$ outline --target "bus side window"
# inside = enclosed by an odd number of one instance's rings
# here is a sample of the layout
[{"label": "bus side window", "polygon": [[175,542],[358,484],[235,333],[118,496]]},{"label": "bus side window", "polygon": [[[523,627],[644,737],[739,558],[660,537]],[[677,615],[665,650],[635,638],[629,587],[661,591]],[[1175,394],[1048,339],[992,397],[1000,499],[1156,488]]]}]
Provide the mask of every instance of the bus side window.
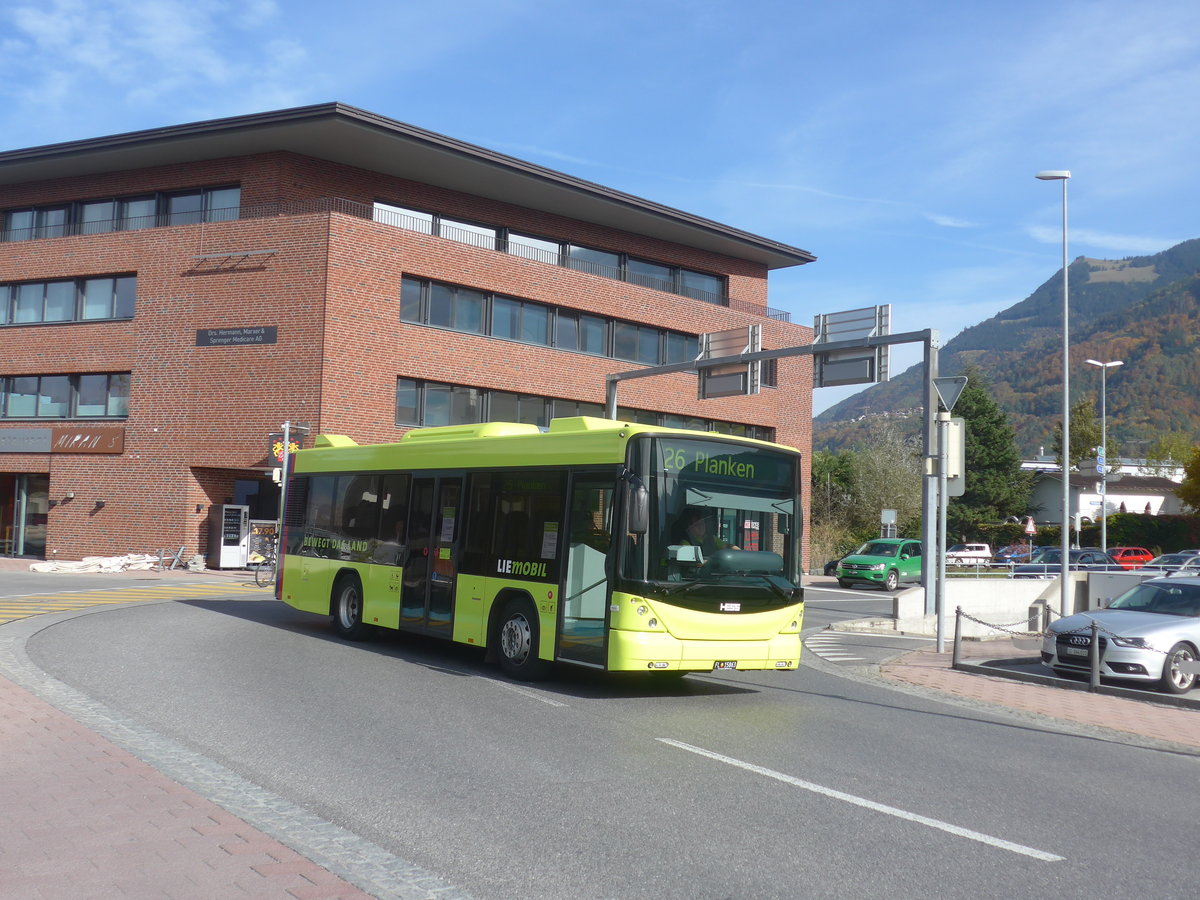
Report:
[{"label": "bus side window", "polygon": [[404,474],[389,474],[382,477],[380,492],[381,519],[378,536],[381,541],[404,544],[408,502],[408,476]]},{"label": "bus side window", "polygon": [[379,512],[379,477],[374,475],[360,476],[343,476],[340,483],[342,507],[341,530],[343,537],[354,539],[372,538],[376,535]]},{"label": "bus side window", "polygon": [[471,477],[466,532],[461,561],[460,572],[471,574],[493,574],[494,562],[489,567],[488,557],[493,531],[492,505],[493,501],[492,475],[482,474]]}]

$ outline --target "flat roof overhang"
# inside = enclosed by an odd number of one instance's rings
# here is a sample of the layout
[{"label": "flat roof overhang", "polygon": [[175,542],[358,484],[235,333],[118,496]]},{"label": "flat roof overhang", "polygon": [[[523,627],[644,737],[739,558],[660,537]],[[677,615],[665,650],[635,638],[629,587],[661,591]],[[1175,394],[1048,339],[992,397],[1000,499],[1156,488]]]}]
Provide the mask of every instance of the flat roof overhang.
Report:
[{"label": "flat roof overhang", "polygon": [[30,148],[0,153],[0,185],[22,183],[278,151],[289,151],[660,239],[766,265],[770,270],[804,264],[817,258],[806,251],[568,175],[340,103],[330,103]]}]

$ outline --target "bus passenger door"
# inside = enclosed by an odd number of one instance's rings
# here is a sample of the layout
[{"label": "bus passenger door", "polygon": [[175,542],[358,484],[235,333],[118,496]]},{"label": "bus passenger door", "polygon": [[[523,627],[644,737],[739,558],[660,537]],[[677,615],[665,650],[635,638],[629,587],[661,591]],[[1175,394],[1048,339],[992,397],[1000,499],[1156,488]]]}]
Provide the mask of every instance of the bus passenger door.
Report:
[{"label": "bus passenger door", "polygon": [[409,553],[403,576],[401,599],[401,625],[450,638],[457,564],[455,543],[459,527],[462,487],[462,478],[418,478],[413,479],[412,498],[409,511]]},{"label": "bus passenger door", "polygon": [[570,522],[566,540],[566,562],[564,582],[560,591],[560,625],[557,658],[604,667],[606,648],[606,613],[609,595],[606,568],[611,539],[614,484],[612,475],[600,476],[575,476],[570,497]]}]

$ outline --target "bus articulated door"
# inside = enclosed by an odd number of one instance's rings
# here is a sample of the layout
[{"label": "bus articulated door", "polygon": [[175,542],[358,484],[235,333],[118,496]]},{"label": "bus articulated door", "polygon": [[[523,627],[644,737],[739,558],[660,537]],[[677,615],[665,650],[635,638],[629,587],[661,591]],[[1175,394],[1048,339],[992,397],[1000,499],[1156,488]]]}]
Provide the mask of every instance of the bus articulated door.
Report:
[{"label": "bus articulated door", "polygon": [[454,590],[457,571],[456,542],[460,521],[462,478],[413,478],[412,500],[409,509],[408,540],[408,558],[404,568],[401,598],[401,626],[450,637],[453,613]]}]

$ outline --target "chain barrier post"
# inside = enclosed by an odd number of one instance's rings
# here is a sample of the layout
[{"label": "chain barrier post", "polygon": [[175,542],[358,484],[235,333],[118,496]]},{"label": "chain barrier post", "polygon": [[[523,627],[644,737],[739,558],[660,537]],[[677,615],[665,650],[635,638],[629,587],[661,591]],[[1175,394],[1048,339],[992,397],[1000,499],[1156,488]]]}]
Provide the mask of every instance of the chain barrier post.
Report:
[{"label": "chain barrier post", "polygon": [[956,613],[953,645],[952,668],[957,669],[960,661],[961,653],[962,620],[963,612],[961,606],[956,606]]},{"label": "chain barrier post", "polygon": [[1099,624],[1093,620],[1091,624],[1091,643],[1089,648],[1090,660],[1090,676],[1089,691],[1096,692],[1100,686],[1099,663],[1100,659],[1099,640]]}]

